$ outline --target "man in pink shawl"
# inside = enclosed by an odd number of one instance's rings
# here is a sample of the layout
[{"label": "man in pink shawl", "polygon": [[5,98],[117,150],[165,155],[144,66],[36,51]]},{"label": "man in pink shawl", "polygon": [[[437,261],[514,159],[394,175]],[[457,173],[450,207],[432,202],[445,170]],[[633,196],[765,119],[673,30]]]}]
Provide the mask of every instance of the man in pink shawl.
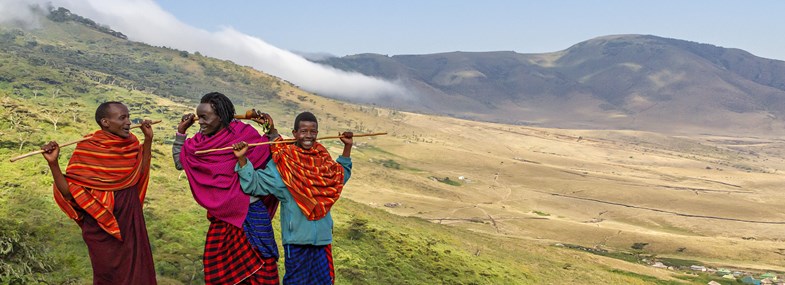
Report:
[{"label": "man in pink shawl", "polygon": [[[232,150],[196,154],[195,151],[224,147],[243,141],[258,143],[268,141],[267,136],[262,136],[252,126],[234,119],[235,110],[231,101],[224,94],[213,92],[203,96],[197,110],[200,131],[191,138],[186,139],[185,131],[194,123],[194,114],[183,115],[173,146],[173,158],[177,169],[185,170],[194,199],[207,210],[208,218],[211,223],[206,238],[204,258],[205,284],[279,284],[277,261],[279,254],[274,238],[271,220],[279,202],[272,196],[255,197],[245,194],[240,187],[238,176],[234,170],[235,160]],[[264,167],[270,158],[269,146],[265,145],[253,148],[253,153],[248,156],[255,169]],[[260,124],[264,119],[256,119]]]}]

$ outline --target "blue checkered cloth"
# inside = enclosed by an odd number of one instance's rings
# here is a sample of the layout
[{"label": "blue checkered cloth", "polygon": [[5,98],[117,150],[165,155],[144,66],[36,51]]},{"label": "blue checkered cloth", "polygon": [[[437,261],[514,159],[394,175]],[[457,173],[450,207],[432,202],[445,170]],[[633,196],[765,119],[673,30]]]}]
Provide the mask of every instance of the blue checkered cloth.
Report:
[{"label": "blue checkered cloth", "polygon": [[284,248],[286,256],[285,261],[285,274],[283,281],[283,285],[298,285],[302,284],[315,285],[323,285],[334,284],[335,278],[331,248],[331,245],[321,245],[323,246],[286,244]]},{"label": "blue checkered cloth", "polygon": [[257,249],[263,258],[274,258],[277,260],[279,256],[278,248],[274,238],[274,233],[267,207],[264,205],[263,200],[260,200],[250,204],[247,216],[243,223],[243,228],[246,236],[251,245]]}]

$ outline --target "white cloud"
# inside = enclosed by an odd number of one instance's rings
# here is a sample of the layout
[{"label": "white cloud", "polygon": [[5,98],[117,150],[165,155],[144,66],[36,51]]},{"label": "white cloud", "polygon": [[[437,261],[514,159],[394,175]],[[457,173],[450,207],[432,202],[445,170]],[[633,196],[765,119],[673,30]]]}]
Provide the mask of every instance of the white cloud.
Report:
[{"label": "white cloud", "polygon": [[[192,52],[197,51],[206,56],[232,61],[241,65],[246,65],[287,80],[307,90],[328,96],[352,99],[368,99],[381,96],[408,97],[404,87],[381,79],[344,71],[311,62],[299,55],[273,46],[258,38],[253,37],[228,27],[218,31],[207,31],[190,26],[178,20],[151,0],[36,0],[32,1],[4,0],[0,6],[0,23],[7,13],[13,14],[12,10],[25,10],[25,3],[38,2],[42,7],[49,3],[56,7],[64,7],[74,13],[110,27],[128,36],[130,40],[138,41],[157,46],[164,46]],[[26,15],[17,15],[17,22]]]},{"label": "white cloud", "polygon": [[33,12],[30,8],[30,3],[22,0],[4,0],[0,2],[0,24],[10,24],[19,25],[25,27],[37,27],[39,24],[36,17],[33,17]]}]

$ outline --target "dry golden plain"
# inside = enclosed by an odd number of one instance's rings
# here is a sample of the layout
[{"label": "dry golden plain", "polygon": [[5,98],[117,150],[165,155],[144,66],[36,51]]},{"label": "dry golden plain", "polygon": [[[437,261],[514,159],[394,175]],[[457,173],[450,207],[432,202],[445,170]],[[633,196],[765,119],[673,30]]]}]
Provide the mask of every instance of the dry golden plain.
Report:
[{"label": "dry golden plain", "polygon": [[[551,129],[489,123],[396,111],[370,106],[357,106],[309,95],[294,89],[286,95],[306,109],[311,108],[321,120],[322,134],[331,135],[344,127],[367,132],[389,132],[388,136],[357,138],[353,155],[357,171],[343,196],[399,215],[416,217],[500,236],[513,237],[522,242],[546,245],[566,243],[601,249],[630,251],[634,243],[647,243],[643,251],[659,256],[695,260],[718,266],[785,271],[785,192],[781,191],[785,180],[785,141],[777,137],[741,137],[702,135],[678,136],[636,131]],[[290,115],[282,115],[277,126],[291,126]],[[340,151],[340,142],[325,142],[334,154]],[[380,166],[386,159],[400,164],[400,169]],[[436,181],[432,177],[459,182],[456,186]]]}]

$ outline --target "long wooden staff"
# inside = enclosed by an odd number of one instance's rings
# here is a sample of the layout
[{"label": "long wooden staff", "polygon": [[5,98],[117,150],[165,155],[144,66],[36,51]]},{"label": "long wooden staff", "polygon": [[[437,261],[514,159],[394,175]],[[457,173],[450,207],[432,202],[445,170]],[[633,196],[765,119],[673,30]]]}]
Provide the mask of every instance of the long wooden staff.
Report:
[{"label": "long wooden staff", "polygon": [[[38,154],[45,152],[42,150],[38,150],[26,154],[15,157],[10,159],[10,162],[14,162],[18,160]],[[85,137],[72,141],[67,142],[59,145],[60,148],[81,142],[91,138],[91,136],[87,137]],[[130,128],[132,129],[141,127],[141,124],[135,124],[137,125],[132,125]],[[161,122],[161,120],[156,120],[151,122],[151,124],[156,124]]]},{"label": "long wooden staff", "polygon": [[[289,140],[275,141],[271,141],[258,143],[254,143],[248,144],[249,147],[273,144],[290,143],[297,142],[293,139],[287,139]],[[213,152],[217,151],[230,150],[234,147],[230,146],[228,147],[219,148],[215,149],[211,149],[196,151],[195,154],[200,154]],[[353,137],[365,137],[372,136],[387,135],[386,131],[381,133],[358,134],[354,134]],[[318,140],[329,139],[342,138],[342,136],[328,136],[326,137],[320,137],[316,139]]]},{"label": "long wooden staff", "polygon": [[[255,109],[250,109],[252,110],[248,110],[243,114],[235,114],[233,117],[236,119],[251,120],[257,119],[261,119],[260,115],[259,115]],[[265,133],[268,129],[267,123],[261,125]],[[199,118],[195,116],[191,118],[194,123],[198,122]]]},{"label": "long wooden staff", "polygon": [[[256,114],[254,110],[248,110],[243,114],[235,114],[233,117],[236,119],[249,119],[261,118]],[[194,116],[193,118],[192,116],[192,121],[196,122],[200,119],[196,116]]]}]

